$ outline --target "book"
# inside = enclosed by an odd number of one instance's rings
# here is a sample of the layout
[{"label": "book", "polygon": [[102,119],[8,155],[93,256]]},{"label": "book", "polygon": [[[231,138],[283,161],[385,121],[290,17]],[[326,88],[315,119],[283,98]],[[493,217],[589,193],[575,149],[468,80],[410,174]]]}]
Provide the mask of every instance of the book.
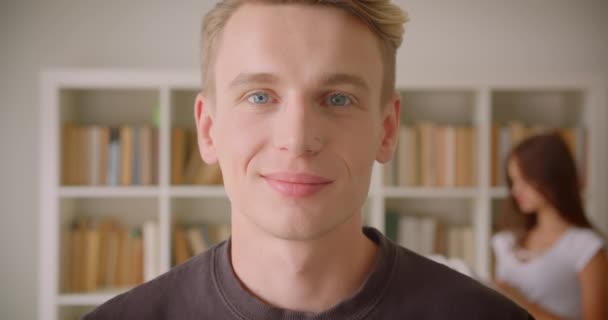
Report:
[{"label": "book", "polygon": [[76,128],[76,138],[75,151],[76,163],[75,168],[76,174],[76,178],[75,185],[88,185],[88,175],[89,171],[88,167],[89,163],[88,143],[89,143],[88,133],[88,129],[86,127],[78,126]]},{"label": "book", "polygon": [[85,287],[83,279],[85,275],[83,271],[85,267],[84,261],[86,260],[85,254],[86,226],[84,221],[80,220],[72,223],[70,229],[69,246],[68,250],[69,258],[69,276],[67,292],[76,292],[83,291]]},{"label": "book", "polygon": [[418,163],[418,135],[417,130],[409,126],[400,127],[398,142],[397,155],[397,185],[404,186],[413,186],[418,185],[419,164]]},{"label": "book", "polygon": [[153,128],[152,131],[151,165],[151,174],[152,184],[158,184],[159,180],[158,176],[159,174],[159,133],[157,128]]},{"label": "book", "polygon": [[104,268],[103,273],[103,283],[105,287],[115,287],[119,285],[118,277],[117,273],[120,269],[119,265],[121,227],[112,221],[108,226],[105,248],[106,252],[105,257],[106,255],[105,264],[101,266]]},{"label": "book", "polygon": [[100,185],[100,176],[99,178],[100,168],[101,136],[100,127],[96,126],[91,126],[87,128],[87,135],[88,141],[87,145],[88,159],[89,161],[87,166],[88,171],[87,176],[87,185]]},{"label": "book", "polygon": [[114,287],[126,287],[130,285],[131,281],[131,271],[132,261],[130,229],[126,227],[120,227],[119,233],[117,270],[115,274]]},{"label": "book", "polygon": [[140,185],[140,171],[141,157],[140,150],[141,152],[140,141],[140,128],[135,125],[132,129],[132,155],[131,176],[131,180],[130,185]]},{"label": "book", "polygon": [[454,259],[460,259],[466,264],[468,268],[473,268],[475,265],[475,239],[473,227],[469,225],[453,225],[448,228],[448,244],[447,257]]},{"label": "book", "polygon": [[447,229],[447,251],[446,253],[449,258],[458,258],[462,259],[464,255],[463,237],[463,233],[461,228],[457,226],[449,226]]},{"label": "book", "polygon": [[125,186],[131,185],[133,181],[133,176],[132,172],[133,168],[133,128],[128,126],[122,126],[120,129],[120,185]]},{"label": "book", "polygon": [[427,216],[419,218],[418,225],[419,229],[418,230],[419,235],[418,244],[418,252],[422,255],[428,256],[433,254],[435,250],[436,229],[437,225],[437,221],[434,217]]},{"label": "book", "polygon": [[209,231],[210,226],[206,224],[201,224],[200,226],[200,230],[203,240],[207,247],[209,247],[215,244],[214,239],[213,240]]},{"label": "book", "polygon": [[444,127],[438,126],[435,129],[434,141],[433,145],[435,149],[435,171],[436,175],[435,184],[436,186],[443,187],[447,185],[446,176],[446,158],[447,156],[445,130]]},{"label": "book", "polygon": [[149,281],[157,277],[160,273],[159,266],[160,268],[159,253],[160,248],[159,243],[158,224],[153,221],[146,221],[143,225],[144,256],[144,266],[143,264],[144,272],[144,281]]},{"label": "book", "polygon": [[498,147],[499,141],[498,137],[499,135],[499,128],[497,124],[493,122],[491,129],[490,141],[491,157],[490,169],[491,171],[491,186],[498,186],[499,182],[500,169],[499,162],[499,145]]},{"label": "book", "polygon": [[469,268],[475,268],[475,242],[474,231],[471,226],[465,226],[460,228],[462,243],[462,255],[463,261],[467,264]]},{"label": "book", "polygon": [[455,129],[455,140],[456,138],[455,155],[456,162],[455,167],[456,167],[455,180],[455,185],[461,187],[467,185],[467,176],[469,173],[468,166],[470,165],[469,158],[470,160],[469,153],[466,128],[460,127]]},{"label": "book", "polygon": [[205,229],[207,230],[209,239],[211,239],[212,244],[216,244],[220,242],[220,240],[217,226],[213,224],[206,224],[206,228]]},{"label": "book", "polygon": [[434,186],[436,181],[435,170],[435,149],[433,145],[435,138],[434,139],[435,127],[433,123],[417,123],[417,130],[419,135],[420,165],[420,182],[422,186],[429,187]]},{"label": "book", "polygon": [[108,148],[108,162],[107,181],[108,185],[113,186],[119,185],[121,173],[120,168],[121,170],[120,160],[121,162],[120,132],[119,128],[110,128],[110,140]]},{"label": "book", "polygon": [[109,236],[111,231],[112,225],[112,221],[108,219],[104,219],[98,223],[99,237],[99,250],[98,269],[96,273],[96,284],[98,288],[102,288],[106,286],[105,277],[106,272],[105,268],[108,263],[109,255],[108,245],[109,243]]},{"label": "book", "polygon": [[207,248],[202,236],[200,228],[196,226],[191,226],[193,227],[189,227],[186,233],[188,240],[189,246],[191,249],[191,256],[194,256],[204,252]]},{"label": "book", "polygon": [[184,165],[186,153],[186,131],[182,128],[172,128],[171,151],[171,183],[175,185],[183,184],[184,169]]},{"label": "book", "polygon": [[434,250],[434,254],[446,255],[446,233],[445,228],[446,230],[445,224],[438,220],[436,220],[435,225],[435,229]]},{"label": "book", "polygon": [[140,185],[152,185],[152,178],[153,174],[152,170],[152,129],[148,126],[142,126],[139,130],[139,150],[140,162],[139,169]]},{"label": "book", "polygon": [[198,148],[198,143],[195,130],[191,130],[187,132],[188,148],[188,157],[183,174],[183,182],[186,184],[194,184],[197,176],[197,172],[199,171],[200,167],[204,165]]},{"label": "book", "polygon": [[173,245],[174,265],[178,265],[186,261],[190,258],[189,249],[188,245],[187,238],[183,229],[181,226],[175,226],[173,229]]},{"label": "book", "polygon": [[132,260],[132,277],[130,285],[136,285],[140,284],[144,282],[144,247],[143,240],[141,230],[138,228],[133,228],[131,231],[132,244],[131,248]]},{"label": "book", "polygon": [[59,272],[60,285],[59,290],[62,292],[70,292],[70,252],[71,230],[69,225],[60,225],[60,241]]},{"label": "book", "polygon": [[499,171],[498,178],[499,185],[506,185],[507,164],[508,160],[511,150],[511,133],[509,127],[501,127],[499,134],[500,134],[499,139],[499,150],[498,167]]},{"label": "book", "polygon": [[204,165],[200,166],[195,179],[195,184],[205,185],[209,185],[222,184],[222,176],[220,168],[218,163],[210,165]]},{"label": "book", "polygon": [[72,139],[73,125],[68,123],[67,123],[62,126],[61,139],[61,180],[63,185],[73,185],[72,170],[71,170],[74,166],[72,155],[72,150],[73,146]]},{"label": "book", "polygon": [[469,154],[471,158],[469,168],[469,177],[468,175],[469,181],[468,186],[473,186],[477,185],[478,177],[478,169],[480,161],[478,152],[479,144],[479,138],[476,128],[467,128],[470,141],[470,152]]},{"label": "book", "polygon": [[228,224],[221,224],[217,225],[217,231],[218,243],[221,242],[222,242],[230,238],[231,234],[231,226]]},{"label": "book", "polygon": [[99,152],[98,165],[99,185],[108,185],[108,180],[109,160],[110,129],[108,127],[99,127]]},{"label": "book", "polygon": [[399,219],[398,231],[397,240],[398,244],[415,252],[419,252],[419,244],[418,246],[419,232],[418,234],[419,228],[418,220],[415,216],[407,215],[402,215]]},{"label": "book", "polygon": [[[104,289],[126,288],[145,282],[147,272],[150,279],[159,275],[158,246],[153,243],[159,241],[156,235],[150,236],[150,229],[156,229],[151,232],[157,234],[157,224],[151,220],[144,223],[146,238],[145,240],[142,226],[124,227],[112,219],[91,220],[84,218],[79,218],[72,222],[69,228],[65,229],[61,236],[64,242],[61,261],[62,267],[60,271],[62,276],[60,287],[63,292],[92,292]],[[154,253],[151,257],[146,251]]]},{"label": "book", "polygon": [[456,187],[456,132],[455,127],[449,126],[444,128],[445,144],[445,170],[445,186],[450,187]]},{"label": "book", "polygon": [[72,146],[69,148],[70,152],[70,166],[68,169],[70,177],[70,185],[76,185],[80,184],[80,176],[81,160],[78,155],[82,153],[80,139],[81,133],[80,126],[74,125],[71,130],[70,135],[70,139],[69,144]]},{"label": "book", "polygon": [[86,228],[85,235],[85,253],[84,282],[84,291],[88,292],[92,292],[97,290],[97,283],[99,268],[99,248],[100,246],[99,231],[95,225],[90,225]]}]

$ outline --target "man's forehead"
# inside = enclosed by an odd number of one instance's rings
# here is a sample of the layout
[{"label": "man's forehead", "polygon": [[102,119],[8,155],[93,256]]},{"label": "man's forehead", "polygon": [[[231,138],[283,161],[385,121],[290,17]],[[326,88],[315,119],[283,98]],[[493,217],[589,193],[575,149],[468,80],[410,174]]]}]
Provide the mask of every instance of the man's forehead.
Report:
[{"label": "man's forehead", "polygon": [[313,81],[331,84],[341,82],[364,88],[370,88],[368,77],[373,76],[382,69],[381,54],[375,36],[367,27],[339,9],[323,6],[301,5],[251,5],[247,4],[237,10],[226,26],[216,63],[224,69],[217,72],[217,77],[234,85],[252,81],[269,82],[286,79],[281,78],[282,74],[298,69],[308,69],[296,71],[303,73],[314,73],[314,77],[307,77]]},{"label": "man's forehead", "polygon": [[363,22],[345,10],[327,5],[295,4],[245,4],[237,9],[228,20],[220,38],[227,41],[248,44],[272,44],[282,46],[301,44],[319,45],[324,44],[344,44],[359,45],[365,42],[374,42],[379,48],[381,42],[377,35]]}]

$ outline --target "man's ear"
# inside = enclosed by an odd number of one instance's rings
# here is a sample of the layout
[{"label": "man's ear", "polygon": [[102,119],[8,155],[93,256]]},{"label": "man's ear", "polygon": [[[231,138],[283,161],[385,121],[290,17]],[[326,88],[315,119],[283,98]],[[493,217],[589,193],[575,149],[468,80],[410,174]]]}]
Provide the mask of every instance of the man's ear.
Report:
[{"label": "man's ear", "polygon": [[194,108],[194,114],[196,123],[199,151],[203,160],[208,164],[214,164],[217,160],[217,156],[214,142],[213,130],[214,118],[208,98],[204,97],[200,92],[196,98]]},{"label": "man's ear", "polygon": [[392,159],[395,151],[399,134],[400,115],[401,103],[401,96],[396,92],[386,105],[382,107],[382,138],[380,146],[377,153],[376,160],[381,163],[387,163]]}]

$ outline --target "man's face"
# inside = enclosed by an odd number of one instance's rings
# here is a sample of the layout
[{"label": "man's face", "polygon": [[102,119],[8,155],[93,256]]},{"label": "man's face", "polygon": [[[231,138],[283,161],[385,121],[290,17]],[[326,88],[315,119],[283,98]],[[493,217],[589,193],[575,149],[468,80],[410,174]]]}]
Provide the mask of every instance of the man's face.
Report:
[{"label": "man's face", "polygon": [[233,217],[274,236],[285,239],[304,240],[319,237],[359,214],[367,196],[374,159],[385,163],[392,155],[400,100],[396,96],[384,107],[380,105],[383,66],[379,46],[374,34],[364,25],[342,11],[327,7],[296,5],[259,5],[246,4],[236,11],[225,27],[214,67],[215,94],[213,99],[201,96],[197,99],[196,112],[201,152],[207,162],[218,160],[222,169],[226,191],[232,204]]}]

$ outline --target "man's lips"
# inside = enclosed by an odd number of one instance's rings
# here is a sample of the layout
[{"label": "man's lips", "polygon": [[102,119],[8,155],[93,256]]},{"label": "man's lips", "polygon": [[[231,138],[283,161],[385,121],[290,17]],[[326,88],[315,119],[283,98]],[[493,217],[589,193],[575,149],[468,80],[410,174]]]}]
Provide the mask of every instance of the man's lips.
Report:
[{"label": "man's lips", "polygon": [[293,197],[298,198],[310,196],[318,192],[333,182],[333,180],[313,174],[305,173],[281,172],[275,172],[277,173],[262,174],[261,177],[276,191],[282,195],[288,197]]}]

